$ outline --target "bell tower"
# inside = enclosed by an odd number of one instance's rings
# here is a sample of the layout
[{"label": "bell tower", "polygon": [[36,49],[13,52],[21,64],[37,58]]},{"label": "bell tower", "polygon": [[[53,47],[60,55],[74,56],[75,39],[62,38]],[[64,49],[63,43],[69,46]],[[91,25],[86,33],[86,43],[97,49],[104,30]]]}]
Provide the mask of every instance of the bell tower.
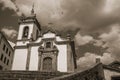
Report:
[{"label": "bell tower", "polygon": [[41,32],[41,27],[37,19],[36,18],[36,14],[34,12],[34,4],[33,7],[31,11],[31,15],[29,17],[25,17],[25,16],[20,17],[19,22],[19,29],[18,36],[17,40],[19,41],[19,40],[23,41],[27,41],[31,39],[34,40],[36,40],[40,34]]},{"label": "bell tower", "polygon": [[[25,66],[27,65],[29,61],[29,54],[27,53],[31,53],[28,51],[30,51],[30,47],[27,45],[30,43],[36,41],[41,34],[41,26],[36,18],[36,14],[34,12],[34,4],[31,11],[31,15],[27,17],[25,16],[21,16],[19,19],[19,28],[17,40],[16,42],[14,54],[15,54],[14,59],[13,70],[26,70],[29,68]],[[22,62],[19,61],[23,60],[22,61]],[[22,58],[24,59],[21,59]]]}]

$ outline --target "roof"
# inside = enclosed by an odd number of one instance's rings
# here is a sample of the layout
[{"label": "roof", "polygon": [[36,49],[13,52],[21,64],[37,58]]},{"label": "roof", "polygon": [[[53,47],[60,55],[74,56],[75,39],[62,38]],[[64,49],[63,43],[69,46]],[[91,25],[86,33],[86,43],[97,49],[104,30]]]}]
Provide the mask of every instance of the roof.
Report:
[{"label": "roof", "polygon": [[120,62],[119,61],[115,61],[107,65],[103,65],[104,68],[107,69],[118,72],[120,72]]},{"label": "roof", "polygon": [[[88,69],[84,70],[85,71],[80,71],[72,73],[58,77],[52,78],[47,80],[67,80],[71,79],[72,80],[74,77],[75,79],[73,80],[78,80],[78,78],[81,79],[84,77],[86,77],[91,74],[97,71],[97,72],[101,72],[98,70],[102,70],[100,68],[102,65],[102,63],[97,63],[95,64]],[[100,75],[99,77],[101,77]],[[101,79],[100,78],[100,80],[101,80]]]},{"label": "roof", "polygon": [[37,26],[39,30],[41,30],[41,26],[38,21],[36,17],[37,16],[31,16],[27,17],[20,17],[19,20],[19,24],[23,23],[27,23],[34,22]]},{"label": "roof", "polygon": [[0,33],[3,38],[8,45],[12,50],[13,51],[14,51],[13,47],[11,45],[8,41],[4,34],[0,31]]}]

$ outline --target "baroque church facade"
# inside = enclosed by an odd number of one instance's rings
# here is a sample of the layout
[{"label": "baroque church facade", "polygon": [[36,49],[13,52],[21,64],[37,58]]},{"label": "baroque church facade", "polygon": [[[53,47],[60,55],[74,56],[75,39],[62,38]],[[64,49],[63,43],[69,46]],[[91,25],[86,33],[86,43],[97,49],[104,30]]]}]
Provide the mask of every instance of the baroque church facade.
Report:
[{"label": "baroque church facade", "polygon": [[69,35],[65,38],[67,39],[63,39],[53,31],[52,30],[48,30],[47,32],[42,33],[41,25],[39,23],[34,12],[33,12],[31,16],[27,17],[21,17],[19,21],[19,29],[17,41],[15,46],[14,57],[13,65],[12,70],[21,70],[38,71],[52,71],[69,72],[74,72],[74,69],[75,71],[77,65],[76,64],[76,58],[74,42],[73,39],[72,41]]}]

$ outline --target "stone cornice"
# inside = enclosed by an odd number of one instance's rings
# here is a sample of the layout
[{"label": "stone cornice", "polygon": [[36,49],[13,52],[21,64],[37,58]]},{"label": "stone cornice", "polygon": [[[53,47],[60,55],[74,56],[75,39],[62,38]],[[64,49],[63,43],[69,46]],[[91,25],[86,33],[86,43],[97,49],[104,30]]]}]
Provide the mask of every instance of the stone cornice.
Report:
[{"label": "stone cornice", "polygon": [[19,41],[31,41],[31,39],[22,39],[20,40],[16,40]]},{"label": "stone cornice", "polygon": [[55,40],[55,38],[43,38],[42,40],[46,41]]},{"label": "stone cornice", "polygon": [[[40,41],[42,42],[36,43],[32,43],[32,42],[27,44],[27,46],[26,45],[21,46],[17,46],[13,47],[16,49],[17,48],[24,49],[22,48],[27,48],[28,45],[29,46],[40,46],[43,42],[45,40]],[[71,42],[69,41],[54,41],[55,43],[59,45],[62,44],[67,44]],[[30,41],[32,39],[26,39],[24,40],[16,40],[19,41]],[[49,40],[48,39],[48,41],[49,41]]]},{"label": "stone cornice", "polygon": [[24,45],[22,46],[16,46],[13,48],[18,49],[24,49],[28,48],[28,47]]}]

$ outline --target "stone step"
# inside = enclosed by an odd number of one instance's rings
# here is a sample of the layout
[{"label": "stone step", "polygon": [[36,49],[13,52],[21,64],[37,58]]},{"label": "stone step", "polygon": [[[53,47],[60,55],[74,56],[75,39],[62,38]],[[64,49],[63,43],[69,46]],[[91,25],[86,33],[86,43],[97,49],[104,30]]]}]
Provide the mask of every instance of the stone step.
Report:
[{"label": "stone step", "polygon": [[0,71],[0,80],[44,80],[56,77],[68,74],[69,73],[59,72],[47,72],[33,71]]}]

